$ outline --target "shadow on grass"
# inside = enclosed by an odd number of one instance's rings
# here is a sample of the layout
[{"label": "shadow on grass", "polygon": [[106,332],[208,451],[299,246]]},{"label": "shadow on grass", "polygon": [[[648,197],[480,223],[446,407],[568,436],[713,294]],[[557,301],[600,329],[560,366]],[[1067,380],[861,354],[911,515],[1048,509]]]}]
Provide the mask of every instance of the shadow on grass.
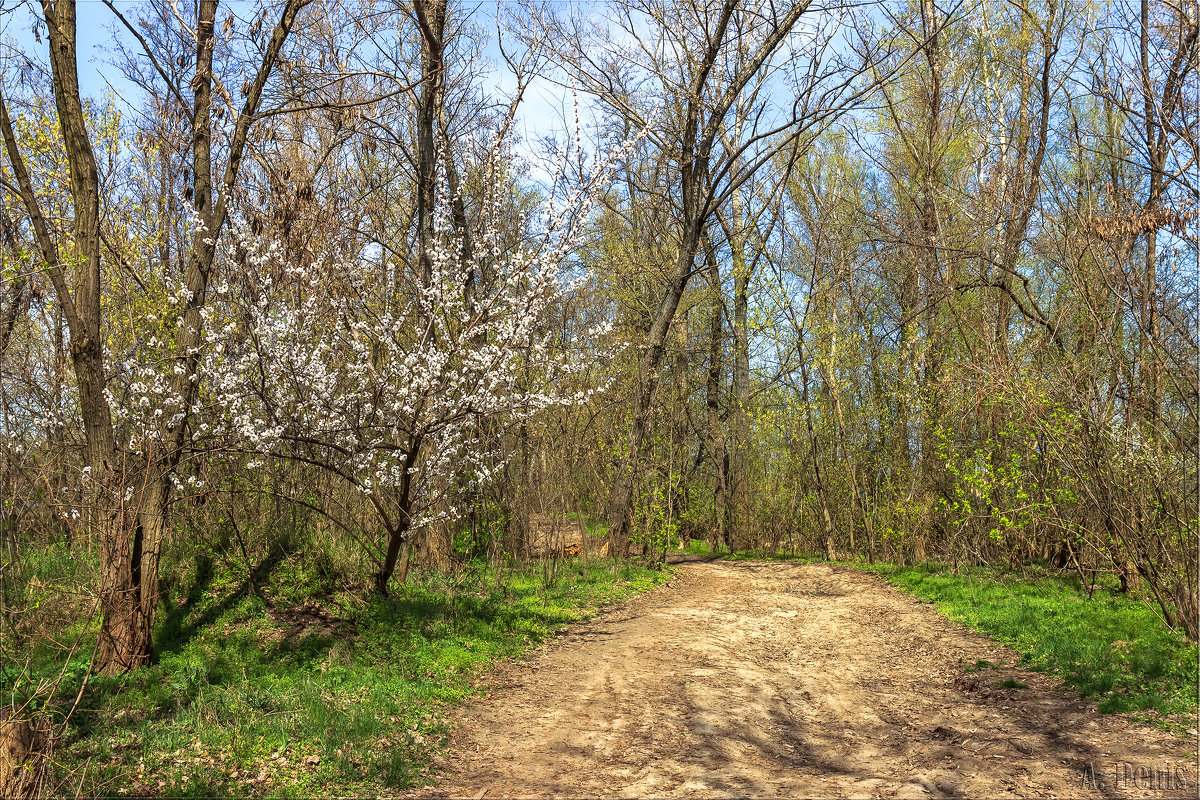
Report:
[{"label": "shadow on grass", "polygon": [[[164,656],[181,654],[201,631],[209,627],[270,576],[289,553],[281,547],[255,567],[247,577],[223,598],[190,619],[197,608],[202,607],[204,599],[216,576],[215,566],[211,557],[205,554],[197,559],[195,579],[189,587],[185,601],[173,604],[168,591],[164,598],[164,614],[155,638],[156,644],[150,666],[126,675],[96,676],[88,686],[86,707],[79,709],[74,716],[75,739],[84,739],[103,729],[136,727],[146,721],[160,721],[170,718],[181,708],[190,706],[199,694],[203,685],[212,685],[213,669],[192,669],[182,674],[167,675],[167,670],[157,670]],[[149,706],[119,724],[108,718],[107,704],[129,691],[135,686]],[[78,686],[65,686],[64,691],[70,695],[78,690]]]},{"label": "shadow on grass", "polygon": [[189,620],[189,616],[199,607],[215,576],[213,560],[208,554],[200,557],[197,564],[196,578],[189,590],[185,601],[171,606],[169,594],[164,598],[166,614],[157,637],[159,644],[155,649],[155,662],[164,654],[181,652],[201,630],[208,627],[230,610],[242,599],[256,591],[256,587],[263,586],[290,552],[287,548],[279,547],[249,572],[246,578],[223,599]]},{"label": "shadow on grass", "polygon": [[[162,607],[155,663],[127,675],[94,677],[63,750],[65,770],[94,765],[82,794],[98,795],[119,784],[133,788],[134,768],[156,796],[224,795],[267,791],[243,782],[269,764],[272,789],[308,796],[351,792],[377,794],[379,787],[406,788],[419,784],[444,733],[444,710],[477,691],[477,673],[492,661],[511,658],[602,604],[628,595],[630,587],[648,588],[662,576],[643,569],[598,564],[564,566],[553,581],[535,566],[506,567],[499,577],[487,567],[453,583],[418,571],[389,598],[336,592],[300,565],[292,569],[288,549],[277,549],[248,575],[204,558],[195,564],[192,581],[172,587],[174,600]],[[199,758],[218,758],[221,775]],[[177,783],[186,774],[192,785]]]}]

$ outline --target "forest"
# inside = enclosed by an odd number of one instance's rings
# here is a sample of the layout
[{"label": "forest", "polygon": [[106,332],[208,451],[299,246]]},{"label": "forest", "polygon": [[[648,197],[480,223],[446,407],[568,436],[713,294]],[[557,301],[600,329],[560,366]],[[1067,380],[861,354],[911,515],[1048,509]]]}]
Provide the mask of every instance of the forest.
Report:
[{"label": "forest", "polygon": [[0,529],[3,535],[2,719],[21,720],[27,739],[68,745],[97,692],[117,699],[179,648],[180,623],[202,596],[258,599],[257,614],[284,614],[279,569],[378,611],[440,580],[457,599],[463,571],[539,581],[543,606],[559,572],[598,569],[648,583],[676,551],[1047,574],[1133,601],[1184,643],[1198,638],[1200,395],[1200,7],[1195,0],[884,0],[847,4],[794,0],[516,0],[478,5],[447,0],[291,0],[128,3],[4,2],[0,7]]}]

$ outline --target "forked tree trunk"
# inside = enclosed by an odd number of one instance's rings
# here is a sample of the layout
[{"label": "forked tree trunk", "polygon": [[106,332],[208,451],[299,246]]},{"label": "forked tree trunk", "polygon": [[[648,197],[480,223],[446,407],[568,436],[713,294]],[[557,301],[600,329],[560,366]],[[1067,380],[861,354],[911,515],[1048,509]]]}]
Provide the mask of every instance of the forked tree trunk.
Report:
[{"label": "forked tree trunk", "polygon": [[147,582],[143,562],[145,532],[135,509],[111,504],[99,504],[93,511],[93,528],[99,535],[100,548],[99,557],[100,578],[99,595],[101,622],[97,645],[96,666],[101,673],[108,674],[123,672],[147,664],[152,657],[153,612],[157,586],[157,580]]},{"label": "forked tree trunk", "polygon": [[141,503],[141,512],[133,504],[123,504],[115,510],[104,509],[105,518],[98,520],[101,534],[100,569],[100,601],[102,614],[96,662],[101,671],[107,673],[122,672],[148,664],[153,656],[152,634],[158,597],[158,566],[165,526],[163,507],[165,495],[160,485],[146,488],[145,496],[132,498]]},{"label": "forked tree trunk", "polygon": [[69,170],[73,212],[73,265],[62,260],[18,146],[4,99],[0,94],[0,128],[14,178],[70,336],[69,350],[76,379],[90,471],[90,524],[100,540],[100,603],[103,616],[95,666],[103,672],[119,672],[147,663],[151,657],[154,611],[158,598],[158,569],[170,492],[170,478],[187,444],[187,418],[197,387],[204,304],[219,235],[228,212],[228,202],[236,184],[241,156],[267,79],[298,14],[310,0],[287,0],[235,124],[219,196],[213,190],[211,152],[212,71],[217,0],[199,1],[195,37],[197,58],[193,92],[193,195],[198,224],[184,281],[189,293],[180,318],[173,389],[179,407],[183,420],[163,429],[156,450],[132,463],[117,443],[106,386],[101,285],[98,169],[89,137],[77,73],[76,12],[73,0],[43,0],[42,7],[47,27],[54,99]]},{"label": "forked tree trunk", "polygon": [[[649,411],[657,386],[666,337],[693,269],[698,247],[721,190],[710,174],[714,144],[727,122],[728,113],[744,89],[781,45],[809,6],[808,2],[795,3],[779,16],[774,27],[723,85],[716,81],[718,63],[729,42],[727,38],[738,4],[737,0],[726,0],[718,13],[706,46],[694,63],[695,72],[688,76],[683,132],[678,142],[679,188],[681,203],[679,247],[676,260],[646,339],[637,370],[633,416],[627,453],[616,479],[607,511],[612,552],[625,552],[632,525],[632,503],[636,474],[643,460],[649,422]],[[731,178],[736,192],[738,178]]]},{"label": "forked tree trunk", "polygon": [[378,594],[385,597],[388,595],[388,585],[397,567],[398,562],[403,554],[403,562],[402,573],[400,577],[401,583],[406,578],[407,574],[412,545],[412,535],[409,528],[408,517],[411,508],[406,508],[407,503],[402,503],[401,512],[401,522],[388,530],[388,543],[384,561],[375,575],[375,589]]}]

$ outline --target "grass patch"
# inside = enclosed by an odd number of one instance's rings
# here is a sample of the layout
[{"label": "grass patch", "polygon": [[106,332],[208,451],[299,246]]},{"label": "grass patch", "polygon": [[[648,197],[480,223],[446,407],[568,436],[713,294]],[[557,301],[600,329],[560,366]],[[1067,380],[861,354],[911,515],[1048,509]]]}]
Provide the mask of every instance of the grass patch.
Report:
[{"label": "grass patch", "polygon": [[[386,600],[361,591],[331,591],[306,560],[286,555],[255,575],[255,591],[225,567],[201,560],[184,586],[168,597],[160,614],[157,663],[124,676],[95,676],[59,750],[60,774],[74,773],[70,788],[88,796],[128,793],[159,796],[249,796],[380,795],[421,784],[445,738],[449,708],[479,690],[479,673],[493,661],[515,657],[566,625],[667,579],[670,572],[606,560],[558,562],[552,577],[542,564],[507,565],[500,574],[484,563],[468,563],[453,577],[418,571]],[[79,688],[69,680],[61,693],[66,697]],[[81,674],[89,653],[76,656]]]},{"label": "grass patch", "polygon": [[[606,520],[594,518],[585,514],[583,517],[584,527],[590,537],[594,539],[601,539],[608,535]],[[571,512],[566,515],[567,520],[577,525],[579,518],[579,513]]]},{"label": "grass patch", "polygon": [[1090,598],[1077,579],[1040,571],[1013,574],[986,567],[960,569],[957,576],[944,566],[856,565],[881,576],[911,594],[931,602],[947,616],[1018,650],[1029,667],[1056,675],[1084,696],[1097,699],[1102,712],[1141,712],[1152,722],[1195,720],[1197,692],[1197,644],[1166,627],[1148,604],[1100,589]]}]

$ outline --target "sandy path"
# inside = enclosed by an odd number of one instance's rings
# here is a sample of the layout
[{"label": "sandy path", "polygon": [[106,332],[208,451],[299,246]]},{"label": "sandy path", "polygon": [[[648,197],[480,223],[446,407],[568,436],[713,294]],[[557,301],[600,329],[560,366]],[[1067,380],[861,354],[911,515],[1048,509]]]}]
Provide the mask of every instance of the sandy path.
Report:
[{"label": "sandy path", "polygon": [[[1101,715],[1042,675],[1013,668],[1013,653],[951,622],[872,576],[839,567],[768,562],[685,563],[670,584],[581,626],[522,664],[510,665],[492,675],[493,691],[461,713],[446,759],[439,759],[444,783],[421,794],[475,797],[523,796],[1058,797],[1196,797],[1195,743],[1115,716]],[[980,659],[1007,664],[1001,671],[965,674],[961,665]],[[993,689],[992,683],[1014,676],[1030,689]]]}]

